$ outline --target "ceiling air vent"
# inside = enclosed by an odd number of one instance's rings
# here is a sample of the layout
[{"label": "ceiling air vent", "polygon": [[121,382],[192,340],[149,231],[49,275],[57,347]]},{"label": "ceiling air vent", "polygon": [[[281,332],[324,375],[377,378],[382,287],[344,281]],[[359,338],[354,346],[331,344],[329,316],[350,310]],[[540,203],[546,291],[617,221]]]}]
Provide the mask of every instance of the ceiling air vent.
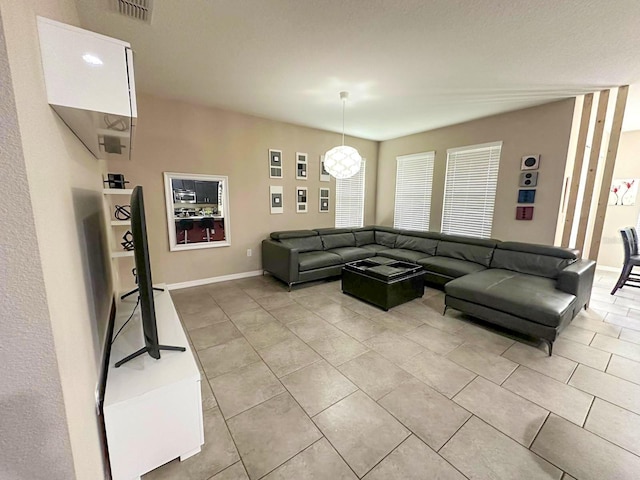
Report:
[{"label": "ceiling air vent", "polygon": [[149,23],[151,23],[151,17],[153,5],[153,0],[116,0],[116,8],[119,13],[126,16]]}]

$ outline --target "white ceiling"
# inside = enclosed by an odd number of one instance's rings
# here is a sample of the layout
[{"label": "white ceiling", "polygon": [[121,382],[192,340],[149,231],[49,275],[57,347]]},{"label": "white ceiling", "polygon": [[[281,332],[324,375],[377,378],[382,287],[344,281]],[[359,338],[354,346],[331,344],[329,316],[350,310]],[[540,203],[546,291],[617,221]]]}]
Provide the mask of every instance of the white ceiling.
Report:
[{"label": "white ceiling", "polygon": [[[640,3],[636,0],[277,0],[155,0],[151,25],[113,13],[111,0],[76,0],[84,28],[129,41],[135,50],[136,82],[141,91],[333,131],[341,130],[341,104],[337,92],[350,90],[346,122],[347,134],[375,140],[383,140],[538,104],[612,86],[640,82]],[[640,104],[640,92],[631,96]],[[633,120],[640,129],[640,114]]]}]

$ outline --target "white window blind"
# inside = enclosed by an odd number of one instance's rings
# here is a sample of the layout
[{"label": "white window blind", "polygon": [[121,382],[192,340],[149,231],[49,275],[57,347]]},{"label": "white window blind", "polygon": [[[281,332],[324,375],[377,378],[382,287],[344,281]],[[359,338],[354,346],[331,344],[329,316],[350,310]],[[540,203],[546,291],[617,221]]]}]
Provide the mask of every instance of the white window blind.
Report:
[{"label": "white window blind", "polygon": [[364,216],[365,175],[366,160],[362,159],[361,168],[357,174],[349,178],[336,180],[335,228],[358,228],[363,226]]},{"label": "white window blind", "polygon": [[429,226],[435,151],[397,157],[397,167],[395,201],[394,222],[394,228],[428,231]]},{"label": "white window blind", "polygon": [[467,235],[476,237],[487,238],[491,236],[496,191],[499,165],[502,142],[478,145],[447,150],[447,162],[442,223],[442,233]]}]

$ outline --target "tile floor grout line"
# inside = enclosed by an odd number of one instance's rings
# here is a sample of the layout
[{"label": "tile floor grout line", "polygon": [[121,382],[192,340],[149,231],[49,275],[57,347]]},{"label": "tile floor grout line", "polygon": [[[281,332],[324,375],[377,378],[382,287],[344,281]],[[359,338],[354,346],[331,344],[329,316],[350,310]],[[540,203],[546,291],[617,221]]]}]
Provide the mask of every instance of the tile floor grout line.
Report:
[{"label": "tile floor grout line", "polygon": [[457,434],[473,417],[480,418],[470,412],[471,414],[467,420],[460,425],[456,430],[439,449],[434,451],[443,458],[444,458],[440,453],[446,446]]},{"label": "tile floor grout line", "polygon": [[[614,445],[619,448],[624,450],[639,458],[640,458],[640,454],[632,451],[625,447],[618,444],[613,441],[606,438],[600,434],[589,429],[583,426],[582,428],[586,431],[594,435],[610,444]],[[640,415],[618,406],[618,405],[612,403],[598,397],[600,401],[621,409],[640,417]],[[584,423],[586,426],[586,419],[588,418],[588,414]],[[595,404],[595,398],[593,402]]]},{"label": "tile floor grout line", "polygon": [[[399,448],[403,444],[414,434],[411,430],[407,429],[410,433],[404,438],[403,438],[401,442],[393,448],[376,463],[361,476],[355,475],[359,478],[363,478],[370,473],[388,457]],[[423,441],[417,437],[421,442]]]},{"label": "tile floor grout line", "polygon": [[509,374],[499,385],[500,386],[504,388],[503,386],[513,375],[519,368],[524,366],[517,362],[513,362],[517,365]]},{"label": "tile floor grout line", "polygon": [[264,478],[269,475],[282,466],[297,456],[301,454],[312,447],[317,443],[321,441],[326,438],[323,434],[319,439],[316,440],[306,447],[276,466],[272,469],[256,479],[259,480]]},{"label": "tile floor grout line", "polygon": [[527,450],[531,451],[531,447],[532,447],[543,428],[549,418],[552,412],[547,410],[547,414],[544,420],[541,424],[529,445],[525,447]]},{"label": "tile floor grout line", "polygon": [[[218,475],[222,473],[239,463],[241,463],[246,475],[246,469],[241,459],[233,463],[214,474],[210,477],[207,477],[207,480],[211,480]],[[238,455],[240,457],[239,452]],[[247,476],[248,478],[248,473]]]}]

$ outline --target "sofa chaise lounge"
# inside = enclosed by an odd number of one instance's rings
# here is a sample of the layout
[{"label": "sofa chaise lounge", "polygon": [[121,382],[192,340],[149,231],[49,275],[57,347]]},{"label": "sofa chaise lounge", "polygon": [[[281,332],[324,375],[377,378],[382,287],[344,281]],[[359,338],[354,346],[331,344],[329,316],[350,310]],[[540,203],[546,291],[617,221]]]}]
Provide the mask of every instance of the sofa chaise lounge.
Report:
[{"label": "sofa chaise lounge", "polygon": [[263,269],[288,284],[289,288],[296,284],[340,275],[345,263],[376,256],[386,257],[421,265],[424,269],[424,277],[427,284],[444,287],[445,295],[445,306],[517,332],[544,340],[549,346],[549,354],[558,335],[582,309],[588,307],[595,270],[595,262],[579,258],[579,251],[549,246],[450,235],[433,232],[420,232],[376,226],[357,229],[325,229],[273,232],[262,244]]}]

